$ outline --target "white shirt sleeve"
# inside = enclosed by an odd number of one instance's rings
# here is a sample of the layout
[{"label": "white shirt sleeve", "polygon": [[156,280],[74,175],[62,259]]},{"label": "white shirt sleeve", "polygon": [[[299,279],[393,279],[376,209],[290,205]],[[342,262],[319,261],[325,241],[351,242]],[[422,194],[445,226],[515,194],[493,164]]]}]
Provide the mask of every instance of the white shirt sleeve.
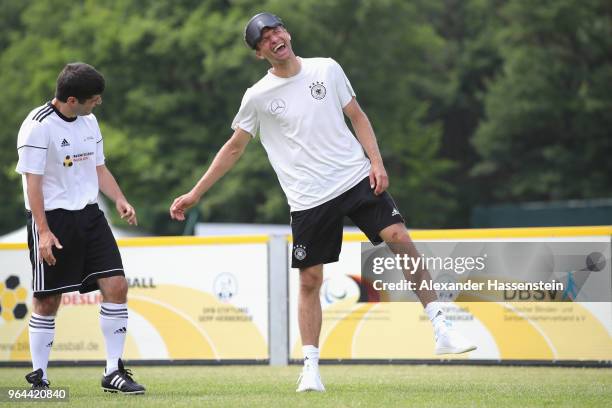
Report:
[{"label": "white shirt sleeve", "polygon": [[99,166],[105,164],[105,159],[103,145],[103,138],[99,129],[98,127],[98,138],[96,141],[96,166]]},{"label": "white shirt sleeve", "polygon": [[342,107],[344,108],[356,95],[351,85],[349,80],[345,74],[342,68],[336,61],[332,59],[332,77],[334,81],[335,88]]},{"label": "white shirt sleeve", "polygon": [[231,126],[234,131],[238,128],[250,133],[253,138],[257,135],[259,128],[259,121],[255,104],[250,95],[249,90],[247,90],[243,97],[240,108],[233,121]]},{"label": "white shirt sleeve", "polygon": [[26,118],[26,122],[23,123],[18,135],[17,148],[19,160],[16,167],[16,171],[21,174],[29,173],[34,174],[43,175],[45,170],[47,157],[47,152],[49,145],[49,137],[43,126],[38,122]]}]

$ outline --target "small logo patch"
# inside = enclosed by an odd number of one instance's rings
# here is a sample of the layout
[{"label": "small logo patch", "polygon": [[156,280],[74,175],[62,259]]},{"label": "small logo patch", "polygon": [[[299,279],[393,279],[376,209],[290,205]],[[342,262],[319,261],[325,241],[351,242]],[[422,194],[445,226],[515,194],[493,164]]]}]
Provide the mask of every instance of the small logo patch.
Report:
[{"label": "small logo patch", "polygon": [[394,208],[391,214],[391,216],[393,216],[400,215],[400,212],[395,208]]},{"label": "small logo patch", "polygon": [[310,88],[312,97],[318,100],[319,100],[323,99],[326,95],[326,89],[323,83],[324,82],[320,82],[316,81],[318,82],[314,82],[308,87]]},{"label": "small logo patch", "polygon": [[49,348],[52,347],[53,343],[53,341],[50,342],[45,346]]},{"label": "small logo patch", "polygon": [[273,115],[279,115],[283,113],[286,109],[286,103],[283,99],[277,98],[271,101],[268,108],[269,108],[269,112]]},{"label": "small logo patch", "polygon": [[67,155],[64,160],[63,162],[63,166],[66,167],[72,167],[73,165],[73,161],[70,156],[71,155]]},{"label": "small logo patch", "polygon": [[213,283],[213,290],[219,300],[223,302],[229,302],[234,299],[237,294],[238,286],[238,281],[236,277],[232,274],[227,272],[223,272],[216,277]]},{"label": "small logo patch", "polygon": [[296,245],[293,252],[296,259],[301,261],[305,259],[307,255],[306,247],[303,245]]},{"label": "small logo patch", "polygon": [[64,138],[61,143],[61,147],[66,147],[70,146],[70,143]]},{"label": "small logo patch", "polygon": [[123,334],[127,333],[127,331],[126,327],[122,327],[114,331],[114,334]]}]

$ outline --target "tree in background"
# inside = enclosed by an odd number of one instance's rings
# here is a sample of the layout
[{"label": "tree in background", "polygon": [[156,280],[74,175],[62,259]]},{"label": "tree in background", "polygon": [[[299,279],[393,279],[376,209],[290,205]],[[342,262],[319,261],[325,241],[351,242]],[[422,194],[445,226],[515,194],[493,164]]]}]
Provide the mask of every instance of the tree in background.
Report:
[{"label": "tree in background", "polygon": [[[53,97],[56,75],[67,61],[86,61],[104,73],[108,83],[103,105],[97,109],[112,169],[139,213],[140,222],[154,234],[181,233],[183,226],[169,221],[167,210],[171,198],[190,188],[231,133],[230,125],[245,89],[263,76],[268,68],[242,42],[243,29],[250,16],[264,9],[281,15],[294,37],[294,47],[300,57],[331,56],[343,66],[374,126],[391,181],[390,190],[412,227],[467,227],[471,206],[488,202],[612,196],[611,102],[612,64],[611,6],[603,0],[552,0],[536,3],[524,0],[377,0],[297,0],[237,1],[215,0],[132,1],[84,0],[70,4],[57,0],[0,1],[0,87],[3,91],[0,122],[0,234],[23,225],[20,177],[15,173],[17,128],[29,110]],[[288,206],[257,137],[235,168],[203,199],[198,209],[205,221],[288,223]]]},{"label": "tree in background", "polygon": [[[106,75],[108,85],[103,104],[98,111],[109,159],[122,185],[138,209],[142,223],[154,233],[177,233],[183,227],[169,222],[167,214],[168,200],[191,185],[231,133],[230,124],[246,88],[264,75],[268,67],[257,61],[241,40],[243,27],[252,13],[264,9],[280,14],[296,37],[296,48],[302,56],[332,56],[343,64],[375,126],[392,179],[392,192],[415,226],[443,226],[445,210],[453,207],[452,186],[442,179],[451,162],[438,157],[441,133],[439,124],[427,121],[427,112],[437,94],[444,91],[445,72],[438,65],[444,45],[416,8],[401,2],[302,1],[271,1],[263,6],[259,2],[187,1],[160,2],[143,0],[130,2],[84,1],[68,9],[59,0],[26,2],[12,9],[11,35],[2,38],[0,65],[3,73],[0,84],[6,91],[0,118],[6,125],[0,132],[3,158],[2,184],[7,202],[1,227],[5,230],[20,225],[21,199],[18,177],[12,172],[16,158],[14,146],[18,126],[28,110],[52,97],[55,75],[67,61],[88,61]],[[201,208],[204,220],[252,222],[288,222],[288,206],[263,150],[256,139],[236,168],[202,201]],[[364,23],[373,19],[385,25],[385,30],[373,30]]]},{"label": "tree in background", "polygon": [[612,196],[612,24],[612,5],[608,2],[596,0],[555,0],[537,2],[514,0],[503,7],[502,16],[505,23],[495,37],[504,62],[503,70],[491,84],[486,95],[486,118],[481,124],[474,138],[474,144],[482,158],[473,171],[489,194],[482,194],[480,199],[500,202],[515,201],[604,197]]},{"label": "tree in background", "polygon": [[430,119],[440,121],[442,125],[443,133],[440,153],[443,157],[453,161],[456,165],[455,171],[446,176],[446,180],[456,187],[454,197],[457,202],[455,209],[445,213],[446,227],[466,227],[469,219],[472,207],[480,203],[483,192],[480,180],[470,174],[471,168],[475,165],[479,158],[471,140],[484,114],[484,100],[488,84],[500,70],[503,62],[495,42],[495,34],[502,24],[499,12],[506,0],[444,0],[433,2],[424,0],[421,6],[426,11],[435,30],[445,40],[444,61],[449,91],[446,98],[435,101],[429,114]]}]

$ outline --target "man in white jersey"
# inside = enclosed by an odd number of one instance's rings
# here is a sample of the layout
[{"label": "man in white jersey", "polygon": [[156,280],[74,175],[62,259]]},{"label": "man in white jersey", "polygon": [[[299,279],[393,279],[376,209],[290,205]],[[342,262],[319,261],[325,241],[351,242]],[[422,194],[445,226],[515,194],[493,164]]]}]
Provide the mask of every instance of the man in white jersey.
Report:
[{"label": "man in white jersey", "polygon": [[55,318],[64,292],[78,291],[84,293],[100,289],[102,296],[100,324],[106,342],[107,362],[101,385],[105,391],[142,395],[146,388],[135,382],[121,361],[127,330],[128,315],[127,304],[127,284],[118,247],[103,213],[98,207],[97,198],[100,190],[113,201],[120,216],[133,226],[137,224],[136,212],[126,199],[110,171],[105,165],[102,135],[92,110],[101,103],[105,84],[103,76],[91,66],[83,63],[73,63],[65,66],[57,78],[55,99],[29,112],[18,133],[17,149],[19,158],[16,170],[22,177],[28,229],[28,242],[33,275],[33,311],[29,323],[29,336],[33,370],[25,378],[35,388],[48,388],[47,367],[55,332]]},{"label": "man in white jersey", "polygon": [[[343,219],[346,215],[363,231],[372,243],[388,242],[395,252],[417,257],[417,252],[406,230],[403,219],[387,191],[388,179],[370,122],[355,99],[355,93],[339,64],[330,58],[300,58],[295,55],[291,46],[291,36],[279,18],[269,13],[260,13],[251,19],[245,28],[245,40],[259,59],[266,59],[272,66],[265,76],[245,92],[239,111],[231,125],[235,132],[218,153],[207,171],[191,191],[175,199],[170,208],[171,218],[184,220],[184,211],[196,204],[205,192],[236,163],[250,140],[258,134],[290,204],[293,239],[292,267],[300,269],[298,317],[305,361],[297,391],[325,391],[318,370],[319,353],[318,346],[322,317],[319,295],[323,264],[337,262],[342,242]],[[474,350],[475,346],[449,327],[434,291],[416,291],[434,326],[436,337],[436,353],[461,353]],[[421,269],[414,275],[408,275],[410,280],[429,279],[428,271]],[[351,133],[344,120],[344,114],[350,119],[356,134]]]}]

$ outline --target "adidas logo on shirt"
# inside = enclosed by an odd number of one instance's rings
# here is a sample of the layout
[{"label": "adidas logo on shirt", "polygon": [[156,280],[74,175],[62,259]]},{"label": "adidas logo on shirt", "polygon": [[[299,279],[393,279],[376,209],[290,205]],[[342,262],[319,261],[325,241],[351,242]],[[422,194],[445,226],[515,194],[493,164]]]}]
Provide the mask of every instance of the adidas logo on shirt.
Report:
[{"label": "adidas logo on shirt", "polygon": [[122,327],[120,328],[116,330],[115,330],[114,334],[125,334],[127,331],[126,327]]},{"label": "adidas logo on shirt", "polygon": [[47,347],[52,347],[53,343],[53,341],[49,342],[46,346]]},{"label": "adidas logo on shirt", "polygon": [[392,216],[400,215],[400,212],[395,208],[394,208],[391,215]]},{"label": "adidas logo on shirt", "polygon": [[66,147],[70,146],[70,143],[64,138],[61,143],[61,147]]}]

